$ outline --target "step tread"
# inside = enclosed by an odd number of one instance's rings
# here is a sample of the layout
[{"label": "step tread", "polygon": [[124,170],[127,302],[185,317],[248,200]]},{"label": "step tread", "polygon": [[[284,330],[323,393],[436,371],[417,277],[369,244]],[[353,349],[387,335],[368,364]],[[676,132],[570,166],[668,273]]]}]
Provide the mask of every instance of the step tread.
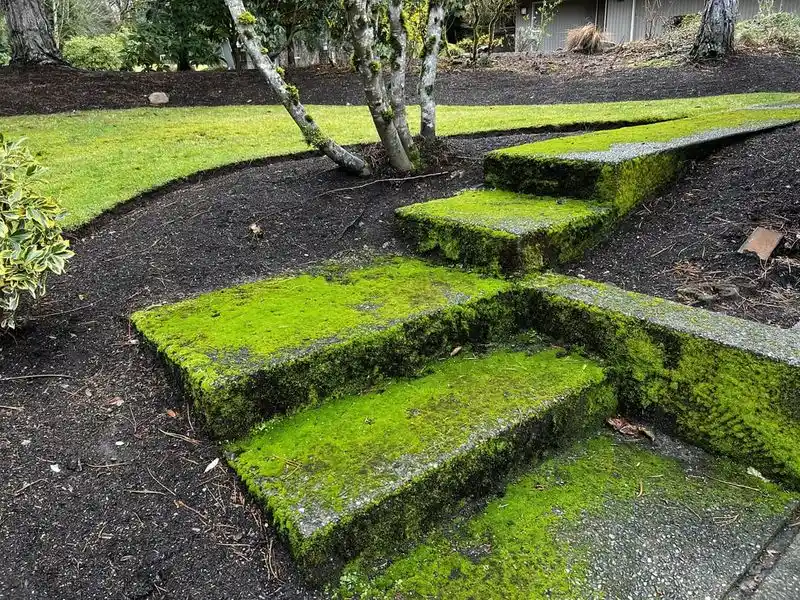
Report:
[{"label": "step tread", "polygon": [[549,139],[491,151],[490,155],[536,157],[560,157],[605,162],[618,162],[649,154],[685,147],[712,139],[719,139],[772,128],[800,121],[800,106],[744,109],[661,122]]},{"label": "step tread", "polygon": [[594,220],[599,215],[606,215],[610,208],[575,199],[528,195],[504,190],[466,190],[452,197],[414,204],[397,209],[397,215],[436,220],[443,220],[510,234],[517,236],[560,229],[567,225],[588,219]]},{"label": "step tread", "polygon": [[504,494],[470,516],[461,517],[433,532],[425,542],[403,555],[384,557],[373,565],[369,555],[352,562],[341,581],[343,597],[373,598],[524,599],[675,598],[722,598],[773,534],[783,526],[798,497],[746,473],[746,468],[708,455],[656,432],[656,443],[634,442],[605,433],[581,442],[537,466],[506,488]]},{"label": "step tread", "polygon": [[452,197],[401,207],[396,212],[400,229],[416,246],[419,252],[437,252],[449,259],[492,271],[514,272],[535,270],[573,260],[601,236],[613,216],[610,207],[576,199],[526,195],[504,190],[466,190]]},{"label": "step tread", "polygon": [[308,401],[357,386],[385,371],[400,370],[407,363],[413,368],[426,357],[435,356],[471,336],[491,336],[494,330],[513,327],[514,312],[497,299],[513,287],[509,282],[459,270],[429,265],[414,258],[382,259],[362,268],[271,279],[215,291],[173,304],[140,311],[131,316],[136,328],[169,364],[187,393],[196,401],[215,433],[222,437],[237,436],[268,413],[281,412]]},{"label": "step tread", "polygon": [[[593,389],[606,390],[603,368],[590,360],[574,355],[561,356],[555,348],[531,354],[501,349],[483,357],[464,356],[433,363],[428,374],[418,379],[393,382],[381,390],[358,396],[349,396],[264,424],[263,430],[231,446],[233,455],[229,462],[286,536],[295,554],[303,555],[315,539],[332,535],[332,526],[340,527],[406,488],[424,486],[428,474],[446,469],[460,457],[475,454],[479,463],[481,447],[526,422],[547,418],[559,404],[592,401],[585,394]],[[580,429],[580,409],[570,409]]]}]

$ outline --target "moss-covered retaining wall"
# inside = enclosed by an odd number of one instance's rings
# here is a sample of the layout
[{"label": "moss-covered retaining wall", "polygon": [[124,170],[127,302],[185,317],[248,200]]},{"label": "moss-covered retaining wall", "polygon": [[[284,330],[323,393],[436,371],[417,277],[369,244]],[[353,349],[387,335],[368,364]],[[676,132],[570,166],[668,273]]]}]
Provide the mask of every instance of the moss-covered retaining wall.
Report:
[{"label": "moss-covered retaining wall", "polygon": [[586,347],[606,361],[626,409],[669,416],[680,436],[712,451],[729,456],[800,489],[800,331],[781,329],[626,291],[611,286],[561,276],[547,275],[531,277],[523,283],[530,291],[530,306],[537,330]]}]

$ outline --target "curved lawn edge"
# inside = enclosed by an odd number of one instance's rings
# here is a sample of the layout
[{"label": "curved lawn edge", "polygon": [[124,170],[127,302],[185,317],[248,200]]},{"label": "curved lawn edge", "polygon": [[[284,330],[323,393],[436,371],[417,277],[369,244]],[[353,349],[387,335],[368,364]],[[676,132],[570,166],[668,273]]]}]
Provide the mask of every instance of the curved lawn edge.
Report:
[{"label": "curved lawn edge", "polygon": [[[25,137],[50,174],[44,193],[58,196],[68,213],[65,228],[74,230],[116,206],[199,174],[270,158],[304,156],[309,149],[281,106],[240,106],[106,110],[0,118],[0,132],[12,139]],[[696,98],[580,104],[506,106],[439,106],[439,133],[444,136],[497,133],[504,131],[540,130],[647,123],[760,104],[800,102],[800,93],[754,93]],[[365,106],[309,106],[310,111],[328,134],[347,146],[373,142],[378,140]],[[418,120],[416,107],[411,107],[411,122]]]}]

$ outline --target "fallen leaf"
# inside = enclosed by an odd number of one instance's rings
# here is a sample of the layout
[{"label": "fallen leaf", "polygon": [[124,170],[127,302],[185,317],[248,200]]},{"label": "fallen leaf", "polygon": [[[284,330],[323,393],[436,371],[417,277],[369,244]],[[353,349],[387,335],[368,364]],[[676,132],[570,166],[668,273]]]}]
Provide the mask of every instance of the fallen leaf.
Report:
[{"label": "fallen leaf", "polygon": [[210,462],[206,467],[203,474],[207,473],[215,468],[219,463],[219,458],[216,458]]},{"label": "fallen leaf", "polygon": [[757,478],[765,482],[769,483],[770,480],[765,477],[762,473],[753,467],[752,466],[747,468],[747,472],[748,474]]},{"label": "fallen leaf", "polygon": [[60,473],[61,471],[60,466],[57,464],[50,464],[50,469],[55,473]]},{"label": "fallen leaf", "polygon": [[611,417],[606,420],[607,424],[614,430],[622,435],[639,439],[646,437],[652,441],[650,442],[655,442],[655,436],[652,431],[645,427],[631,422],[623,417],[617,416],[619,417]]},{"label": "fallen leaf", "polygon": [[451,357],[456,356],[462,349],[461,345],[453,349],[450,354]]},{"label": "fallen leaf", "polygon": [[118,396],[113,398],[106,402],[107,407],[108,406],[116,406],[118,407],[124,404],[124,400],[120,397]]},{"label": "fallen leaf", "polygon": [[178,413],[175,411],[171,409],[167,409],[166,412],[167,416],[168,416],[171,418],[176,418],[178,417]]}]

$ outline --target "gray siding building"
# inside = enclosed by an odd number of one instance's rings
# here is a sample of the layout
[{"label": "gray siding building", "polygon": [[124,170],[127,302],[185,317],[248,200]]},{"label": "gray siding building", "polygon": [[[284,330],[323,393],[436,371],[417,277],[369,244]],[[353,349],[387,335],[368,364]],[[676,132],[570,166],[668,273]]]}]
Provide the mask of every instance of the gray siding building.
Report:
[{"label": "gray siding building", "polygon": [[[552,52],[565,47],[567,30],[594,22],[616,43],[648,38],[658,34],[676,17],[700,12],[704,6],[704,0],[565,0],[557,7],[553,20],[547,29],[549,34],[542,38],[538,48],[541,52]],[[538,10],[543,2],[531,0],[523,0],[517,4],[515,25],[516,33],[515,37],[516,51],[533,49],[525,41],[539,37],[537,26]],[[753,18],[758,12],[758,0],[739,0],[739,19]],[[775,0],[773,10],[796,13],[800,13],[800,0]]]}]

